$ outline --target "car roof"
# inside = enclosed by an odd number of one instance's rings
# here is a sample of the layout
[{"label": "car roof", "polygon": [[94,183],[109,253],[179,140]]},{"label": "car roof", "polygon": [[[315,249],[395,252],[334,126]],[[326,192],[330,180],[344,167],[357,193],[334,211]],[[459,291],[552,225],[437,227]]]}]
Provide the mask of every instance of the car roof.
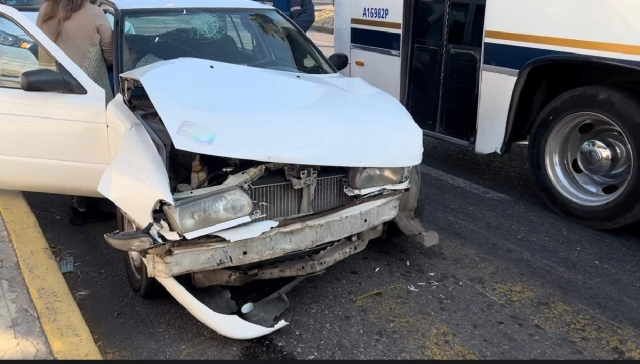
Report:
[{"label": "car roof", "polygon": [[259,8],[272,8],[272,7],[254,0],[110,0],[117,8],[125,10],[128,9],[141,9],[162,8],[166,8],[170,9],[175,8]]}]

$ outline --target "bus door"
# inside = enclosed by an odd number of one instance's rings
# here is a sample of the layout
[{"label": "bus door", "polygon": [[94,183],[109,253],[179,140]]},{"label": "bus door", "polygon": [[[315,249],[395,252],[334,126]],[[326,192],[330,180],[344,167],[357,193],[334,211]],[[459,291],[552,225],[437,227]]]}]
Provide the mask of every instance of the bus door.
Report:
[{"label": "bus door", "polygon": [[401,99],[416,121],[427,134],[464,144],[470,144],[475,141],[477,117],[479,83],[485,8],[486,0],[405,0],[405,9],[413,11],[406,11],[404,19],[405,26],[404,33],[402,76]]}]

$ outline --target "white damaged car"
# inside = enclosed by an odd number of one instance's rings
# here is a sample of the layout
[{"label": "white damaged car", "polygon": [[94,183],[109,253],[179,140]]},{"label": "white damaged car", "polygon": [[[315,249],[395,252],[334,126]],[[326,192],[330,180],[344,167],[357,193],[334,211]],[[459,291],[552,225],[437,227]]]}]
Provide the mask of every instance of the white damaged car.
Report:
[{"label": "white damaged car", "polygon": [[[416,166],[421,162],[423,150],[422,132],[405,109],[393,97],[359,79],[343,77],[338,71],[348,66],[347,56],[340,53],[327,59],[299,28],[273,8],[250,0],[188,0],[177,2],[154,0],[99,2],[114,24],[114,88],[118,95],[106,106],[104,92],[34,25],[35,13],[0,5],[0,32],[0,56],[0,69],[20,70],[22,65],[13,64],[17,50],[39,65],[21,73],[19,82],[0,83],[0,188],[108,198],[119,208],[119,230],[104,236],[109,244],[122,252],[131,288],[142,296],[150,294],[158,282],[198,319],[222,335],[240,340],[263,336],[287,324],[274,318],[289,304],[284,293],[303,278],[320,273],[330,266],[365,248],[369,240],[382,236],[388,223],[393,221],[409,239],[430,246],[437,243],[437,234],[425,231],[416,217],[421,176]],[[216,308],[197,300],[175,277],[186,277],[195,288],[242,285],[250,281],[287,277],[300,277],[265,300],[239,307]],[[12,58],[4,57],[4,40],[12,46]],[[10,37],[19,28],[20,42]]]}]

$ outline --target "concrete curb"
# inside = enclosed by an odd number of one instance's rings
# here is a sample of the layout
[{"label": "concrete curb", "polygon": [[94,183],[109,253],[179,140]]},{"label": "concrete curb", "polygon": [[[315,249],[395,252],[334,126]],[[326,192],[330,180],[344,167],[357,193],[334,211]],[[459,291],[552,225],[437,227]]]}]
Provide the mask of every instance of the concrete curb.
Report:
[{"label": "concrete curb", "polygon": [[8,191],[0,191],[0,212],[4,220],[16,254],[21,271],[39,317],[44,332],[54,357],[59,360],[70,359],[102,359],[101,355],[75,301],[72,296],[46,241],[36,219],[23,196],[20,192]]},{"label": "concrete curb", "polygon": [[329,27],[314,25],[313,26],[312,24],[311,29],[316,31],[319,32],[327,34],[334,34],[334,29],[333,27]]}]

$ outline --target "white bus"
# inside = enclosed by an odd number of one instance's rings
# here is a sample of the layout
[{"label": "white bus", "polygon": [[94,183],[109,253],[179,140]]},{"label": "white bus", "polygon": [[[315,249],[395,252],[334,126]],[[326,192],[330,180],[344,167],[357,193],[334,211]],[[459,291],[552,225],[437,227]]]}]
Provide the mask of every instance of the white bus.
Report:
[{"label": "white bus", "polygon": [[616,228],[640,220],[640,70],[640,0],[335,0],[335,51],[349,55],[350,64],[342,74],[364,79],[399,99],[428,136],[468,146],[478,153],[508,153],[514,143],[528,142],[530,163],[541,195],[550,208],[561,215],[596,229]]}]

